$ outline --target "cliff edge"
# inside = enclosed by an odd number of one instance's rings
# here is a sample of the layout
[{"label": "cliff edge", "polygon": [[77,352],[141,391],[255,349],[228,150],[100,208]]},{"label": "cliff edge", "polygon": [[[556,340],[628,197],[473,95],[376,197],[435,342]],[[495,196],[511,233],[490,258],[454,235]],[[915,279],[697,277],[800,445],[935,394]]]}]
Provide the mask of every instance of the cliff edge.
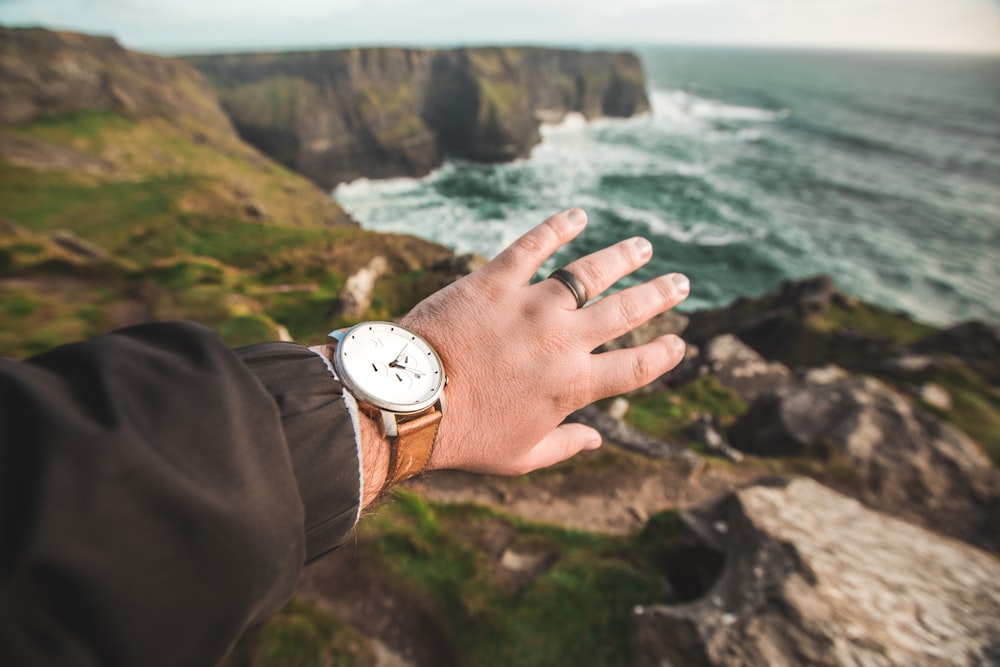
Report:
[{"label": "cliff edge", "polygon": [[376,48],[291,53],[200,56],[187,59],[204,73],[218,92],[222,105],[243,138],[263,152],[326,188],[361,177],[380,178],[424,175],[448,157],[488,162],[507,161],[526,156],[540,140],[539,125],[575,111],[589,118],[630,116],[649,110],[641,64],[635,54],[530,48],[467,48],[448,50]]}]

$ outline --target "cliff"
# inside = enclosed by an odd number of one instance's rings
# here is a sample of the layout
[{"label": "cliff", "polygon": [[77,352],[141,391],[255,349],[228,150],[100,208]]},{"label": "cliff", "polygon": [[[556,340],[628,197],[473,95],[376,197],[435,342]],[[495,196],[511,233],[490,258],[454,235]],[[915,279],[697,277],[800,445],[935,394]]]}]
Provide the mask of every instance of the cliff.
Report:
[{"label": "cliff", "polygon": [[539,140],[540,122],[557,120],[572,111],[590,118],[633,115],[649,109],[641,63],[634,54],[527,48],[475,48],[438,51],[386,48],[291,53],[206,56],[187,59],[207,75],[241,136],[267,154],[326,188],[360,177],[379,178],[422,175],[441,164],[445,156],[484,162],[505,161],[525,156]]},{"label": "cliff", "polygon": [[[607,347],[644,342],[672,330],[690,342],[684,363],[658,382],[611,403],[589,406],[571,419],[594,422],[607,445],[557,467],[512,480],[444,470],[412,481],[359,523],[356,543],[308,567],[300,581],[299,598],[241,641],[227,665],[397,661],[415,665],[492,665],[799,664],[909,663],[996,663],[1000,487],[1000,327],[972,322],[941,331],[841,294],[827,277],[787,283],[778,293],[691,315],[666,314]],[[330,328],[362,319],[394,319],[428,294],[482,263],[417,238],[365,232],[351,223],[322,190],[242,141],[202,73],[184,62],[132,53],[105,39],[33,30],[0,30],[0,356],[24,356],[132,323],[184,317],[214,327],[232,346],[282,337],[317,343]],[[641,109],[645,99],[619,93],[611,65],[582,66],[592,56],[521,49],[432,52],[389,49],[285,56],[233,56],[217,62],[264,64],[315,60],[315,80],[290,70],[223,93],[226,108],[257,116],[296,161],[305,135],[318,168],[342,155],[341,171],[426,169],[444,155],[501,160],[530,147],[541,111],[578,110],[592,117]],[[743,486],[776,473],[808,476],[840,493],[803,480]],[[297,124],[317,104],[308,136]],[[341,58],[341,74],[323,63]],[[318,105],[325,94],[340,106]],[[332,86],[337,75],[353,86]]]},{"label": "cliff", "polygon": [[439,284],[429,265],[449,255],[447,249],[420,239],[364,232],[314,183],[271,160],[239,137],[202,74],[184,61],[130,52],[108,38],[33,29],[0,29],[0,355],[25,356],[67,341],[145,320],[191,318],[218,329],[231,345],[291,335],[320,337],[337,318],[330,313],[346,277],[380,255],[392,272],[384,278],[369,315],[384,316]]}]

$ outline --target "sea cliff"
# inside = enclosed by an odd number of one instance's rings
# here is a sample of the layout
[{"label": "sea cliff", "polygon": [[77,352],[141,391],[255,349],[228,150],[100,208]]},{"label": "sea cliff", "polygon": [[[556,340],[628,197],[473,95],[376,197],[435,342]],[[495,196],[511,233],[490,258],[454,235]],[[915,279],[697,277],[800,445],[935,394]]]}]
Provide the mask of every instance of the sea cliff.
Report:
[{"label": "sea cliff", "polygon": [[[605,348],[638,345],[672,331],[689,342],[684,363],[660,380],[629,395],[586,407],[570,418],[599,428],[606,445],[555,468],[514,479],[441,471],[407,482],[391,500],[360,521],[355,542],[305,569],[295,600],[239,642],[226,665],[348,664],[477,665],[579,665],[912,664],[973,665],[999,662],[1000,554],[1000,327],[976,321],[940,330],[845,295],[826,277],[783,284],[779,292],[711,311],[664,314]],[[244,142],[238,112],[252,119],[291,165],[307,155],[327,186],[354,175],[418,173],[446,155],[505,160],[531,148],[540,117],[578,111],[592,117],[644,109],[636,66],[617,71],[609,62],[631,58],[521,49],[434,52],[394,49],[197,59],[240,70],[229,89],[210,67],[207,78],[187,62],[129,52],[107,38],[0,28],[0,355],[21,357],[137,322],[184,318],[214,327],[231,346],[281,337],[316,344],[330,328],[364,319],[395,319],[432,292],[481,266],[484,260],[411,237],[360,230],[317,185]]]},{"label": "sea cliff", "polygon": [[374,48],[294,53],[203,56],[187,59],[205,74],[242,137],[268,155],[326,188],[361,177],[378,178],[423,175],[449,157],[480,161],[506,161],[525,156],[538,141],[540,122],[557,120],[572,111],[590,118],[631,116],[649,109],[641,63],[634,54],[534,48],[468,48],[449,50]]}]

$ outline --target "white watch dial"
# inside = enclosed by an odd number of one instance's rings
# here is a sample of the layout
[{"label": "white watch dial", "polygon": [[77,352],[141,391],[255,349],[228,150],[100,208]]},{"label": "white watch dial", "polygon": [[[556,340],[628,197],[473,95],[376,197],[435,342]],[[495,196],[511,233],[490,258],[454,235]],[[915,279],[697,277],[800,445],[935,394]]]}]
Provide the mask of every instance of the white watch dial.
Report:
[{"label": "white watch dial", "polygon": [[337,348],[335,362],[336,369],[348,388],[360,393],[358,397],[381,408],[401,412],[415,412],[430,406],[437,400],[444,383],[444,373],[439,357],[425,340],[418,335],[396,324],[388,322],[365,322],[352,328],[345,333]]}]

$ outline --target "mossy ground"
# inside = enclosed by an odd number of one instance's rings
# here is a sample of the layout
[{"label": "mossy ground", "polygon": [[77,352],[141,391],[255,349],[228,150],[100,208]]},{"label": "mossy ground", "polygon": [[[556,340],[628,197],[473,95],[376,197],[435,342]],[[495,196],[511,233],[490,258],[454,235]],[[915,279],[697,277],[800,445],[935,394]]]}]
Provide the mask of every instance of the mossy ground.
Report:
[{"label": "mossy ground", "polygon": [[[406,594],[423,601],[439,619],[459,664],[543,666],[574,665],[628,665],[628,623],[634,605],[670,600],[661,560],[673,536],[658,523],[656,529],[631,538],[615,538],[534,523],[476,505],[434,505],[414,494],[398,493],[392,502],[361,524],[359,543],[364,558],[376,562]],[[531,572],[514,582],[504,580],[503,565],[474,536],[499,527],[511,534],[502,550],[533,555],[538,563]]]},{"label": "mossy ground", "polygon": [[357,631],[313,602],[300,598],[295,598],[261,626],[248,632],[223,663],[223,667],[369,667],[374,664],[374,654],[369,642]]},{"label": "mossy ground", "polygon": [[[0,354],[21,358],[73,340],[96,335],[141,317],[156,320],[181,318],[195,320],[218,330],[229,345],[276,339],[280,324],[297,340],[317,343],[329,329],[343,324],[331,309],[346,278],[377,254],[389,255],[395,269],[378,288],[370,317],[388,319],[399,316],[437,285],[422,267],[446,250],[411,238],[377,235],[343,223],[346,218],[329,197],[304,180],[256,153],[230,133],[157,118],[136,120],[101,111],[46,118],[0,131],[102,160],[103,170],[74,169],[71,165],[31,166],[0,158],[0,220],[12,223],[0,228],[0,293],[8,302],[0,328]],[[59,246],[53,239],[66,230],[93,247],[100,257],[81,257]]]},{"label": "mossy ground", "polygon": [[699,443],[695,442],[687,431],[697,417],[702,414],[715,416],[722,426],[730,426],[749,406],[737,397],[732,391],[721,385],[717,379],[709,375],[704,375],[674,391],[663,391],[635,397],[631,400],[626,419],[632,425],[664,440],[672,442],[681,442],[698,447]]}]

